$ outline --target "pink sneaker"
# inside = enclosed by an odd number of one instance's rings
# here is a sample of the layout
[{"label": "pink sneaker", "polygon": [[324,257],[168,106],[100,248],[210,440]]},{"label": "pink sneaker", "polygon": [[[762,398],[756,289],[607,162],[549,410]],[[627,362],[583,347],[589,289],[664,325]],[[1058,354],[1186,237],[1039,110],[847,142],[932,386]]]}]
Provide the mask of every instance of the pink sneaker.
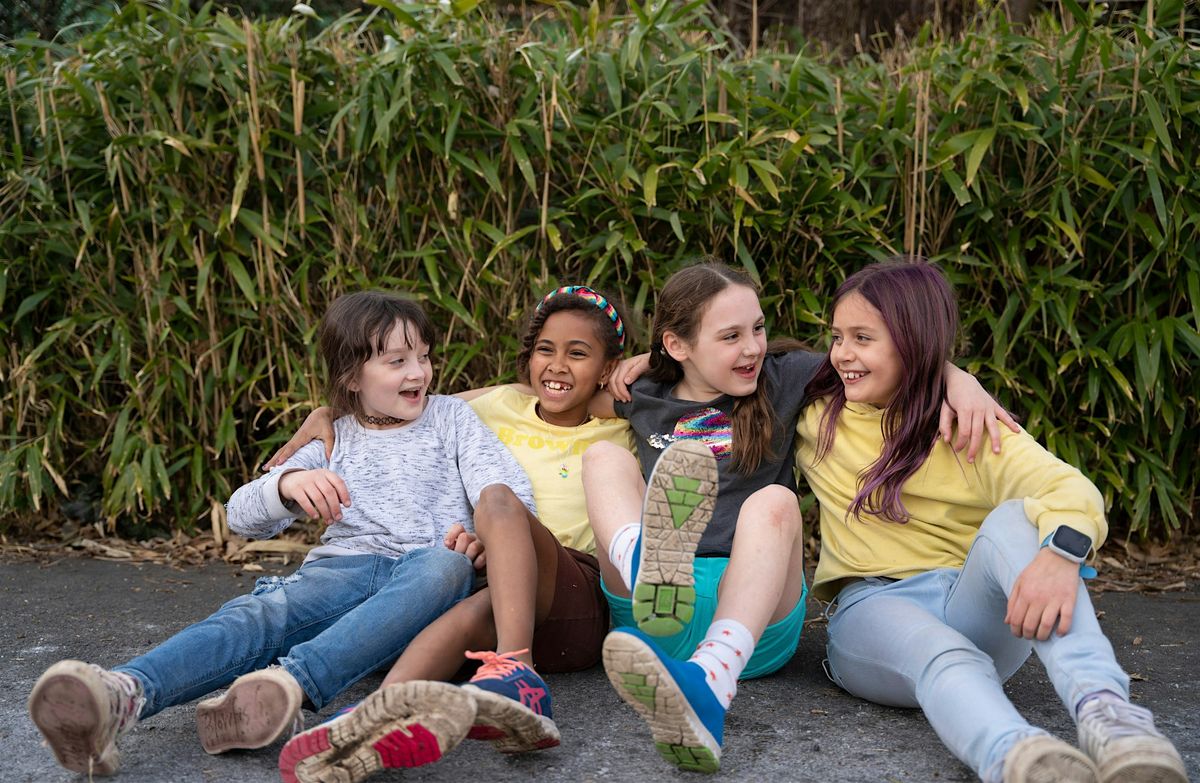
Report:
[{"label": "pink sneaker", "polygon": [[462,689],[474,697],[477,707],[475,723],[468,737],[491,741],[496,750],[505,753],[519,753],[554,747],[560,744],[560,734],[552,718],[552,704],[549,690],[543,679],[530,667],[514,657],[528,651],[523,650],[513,653],[499,654],[492,652],[467,652],[466,657],[484,662],[476,674]]}]

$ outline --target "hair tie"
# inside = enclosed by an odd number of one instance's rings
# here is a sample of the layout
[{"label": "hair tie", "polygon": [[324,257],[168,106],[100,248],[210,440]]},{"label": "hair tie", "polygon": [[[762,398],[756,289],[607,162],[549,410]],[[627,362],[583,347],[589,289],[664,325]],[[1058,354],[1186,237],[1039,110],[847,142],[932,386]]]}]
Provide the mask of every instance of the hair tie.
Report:
[{"label": "hair tie", "polygon": [[538,305],[536,309],[540,311],[544,305],[554,297],[560,295],[573,295],[593,304],[612,321],[618,340],[619,349],[623,352],[625,345],[625,332],[623,323],[615,307],[603,296],[587,286],[565,286],[556,289],[547,294]]}]

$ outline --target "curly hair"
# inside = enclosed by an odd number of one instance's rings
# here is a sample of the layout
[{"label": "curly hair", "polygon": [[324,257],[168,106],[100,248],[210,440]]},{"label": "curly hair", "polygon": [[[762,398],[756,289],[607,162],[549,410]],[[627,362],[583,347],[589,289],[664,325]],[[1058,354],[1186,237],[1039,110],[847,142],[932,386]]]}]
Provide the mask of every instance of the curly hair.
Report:
[{"label": "curly hair", "polygon": [[[581,313],[592,321],[606,360],[622,357],[623,351],[621,336],[614,328],[611,318],[592,301],[569,292],[556,292],[544,299],[532,313],[525,331],[521,338],[521,347],[517,357],[518,378],[523,382],[530,382],[529,367],[534,347],[548,318],[555,313],[567,311]],[[610,305],[620,311],[612,298],[602,294]]]}]

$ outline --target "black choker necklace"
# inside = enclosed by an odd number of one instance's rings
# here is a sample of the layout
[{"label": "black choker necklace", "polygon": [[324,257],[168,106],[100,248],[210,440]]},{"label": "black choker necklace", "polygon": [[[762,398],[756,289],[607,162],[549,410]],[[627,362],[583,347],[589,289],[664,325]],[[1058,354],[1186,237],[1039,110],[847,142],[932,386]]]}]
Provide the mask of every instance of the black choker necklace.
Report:
[{"label": "black choker necklace", "polygon": [[405,423],[408,420],[389,416],[379,417],[369,416],[370,415],[364,417],[365,421],[370,424],[377,426],[387,426]]}]

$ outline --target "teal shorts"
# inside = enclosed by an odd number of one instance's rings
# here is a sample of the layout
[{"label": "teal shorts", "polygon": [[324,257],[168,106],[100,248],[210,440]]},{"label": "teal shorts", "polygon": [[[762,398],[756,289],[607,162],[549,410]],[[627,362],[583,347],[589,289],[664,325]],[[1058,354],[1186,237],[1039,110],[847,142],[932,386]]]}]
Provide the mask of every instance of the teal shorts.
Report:
[{"label": "teal shorts", "polygon": [[[691,622],[680,632],[671,636],[655,638],[656,643],[670,656],[677,659],[688,659],[703,640],[716,612],[718,586],[730,559],[719,557],[699,557],[695,559],[694,573],[696,594],[695,611]],[[740,679],[751,679],[768,675],[782,668],[794,655],[802,632],[806,611],[807,584],[797,604],[786,617],[768,626],[764,631]],[[602,582],[602,587],[608,601],[613,627],[636,627],[630,598],[613,595]]]}]

